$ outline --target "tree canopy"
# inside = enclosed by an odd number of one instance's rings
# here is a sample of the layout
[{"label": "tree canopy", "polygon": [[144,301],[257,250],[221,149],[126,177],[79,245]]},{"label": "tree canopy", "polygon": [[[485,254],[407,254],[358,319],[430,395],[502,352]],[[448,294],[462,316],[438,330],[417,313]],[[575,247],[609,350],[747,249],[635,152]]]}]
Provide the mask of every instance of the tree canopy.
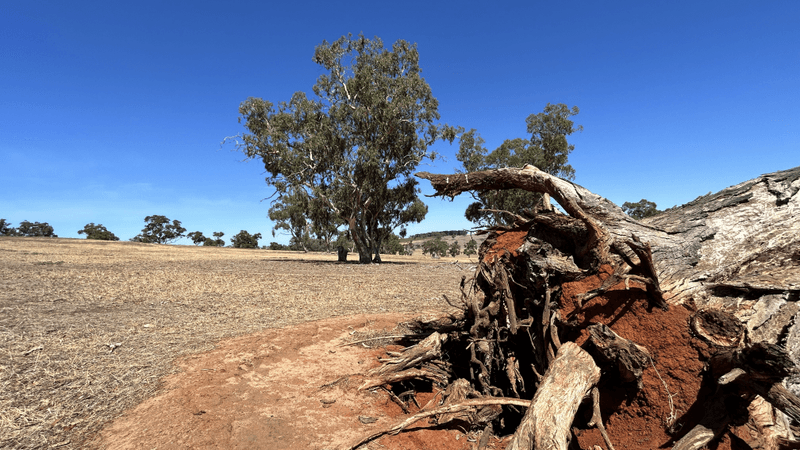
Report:
[{"label": "tree canopy", "polygon": [[445,241],[441,237],[437,237],[425,241],[422,245],[423,254],[428,254],[433,257],[436,256],[444,257],[447,254],[449,247]]},{"label": "tree canopy", "polygon": [[196,245],[209,246],[220,247],[224,247],[225,243],[221,238],[224,236],[224,232],[213,232],[214,239],[204,236],[202,232],[198,231],[194,231],[185,235]]},{"label": "tree canopy", "polygon": [[623,211],[631,217],[638,220],[654,216],[662,212],[663,211],[658,210],[656,203],[643,199],[642,199],[637,203],[627,202],[623,203],[622,207]]},{"label": "tree canopy", "polygon": [[59,237],[54,232],[53,227],[47,223],[31,222],[25,220],[21,222],[18,228],[10,227],[10,223],[4,219],[0,219],[0,235],[30,237]]},{"label": "tree canopy", "polygon": [[[247,131],[241,137],[238,147],[248,158],[261,158],[267,173],[266,182],[277,190],[277,205],[270,213],[288,213],[293,205],[307,202],[312,229],[331,237],[336,235],[320,225],[346,226],[358,252],[360,262],[380,261],[379,251],[383,240],[395,229],[423,219],[428,210],[418,197],[417,181],[411,175],[421,160],[436,157],[427,148],[439,139],[454,140],[456,128],[439,124],[438,103],[421,74],[417,46],[400,39],[387,49],[379,38],[347,35],[331,43],[324,41],[314,50],[313,61],[324,69],[310,93],[296,92],[288,102],[273,103],[259,98],[248,98],[239,106],[240,119]],[[302,229],[301,221],[293,221],[290,214],[284,219],[279,219],[279,228],[287,224],[290,231]]]},{"label": "tree canopy", "polygon": [[469,240],[465,245],[463,253],[468,256],[472,255],[477,254],[477,242],[474,240]]},{"label": "tree canopy", "polygon": [[[566,137],[577,131],[581,131],[583,126],[576,126],[570,117],[579,114],[578,106],[570,108],[563,104],[552,105],[548,103],[543,112],[529,115],[526,120],[527,132],[531,134],[530,139],[517,138],[505,140],[499,147],[490,153],[484,146],[485,142],[474,128],[460,135],[458,158],[465,172],[470,172],[507,167],[520,167],[530,164],[547,173],[566,179],[573,179],[575,170],[568,163],[568,156],[574,149],[574,145],[569,144]],[[480,192],[472,194],[476,201],[468,206],[465,215],[467,219],[479,225],[510,224],[510,217],[500,211],[520,212],[534,207],[542,195],[518,189]]]},{"label": "tree canopy", "polygon": [[140,234],[130,239],[134,242],[165,244],[173,242],[183,236],[187,230],[182,226],[180,221],[176,220],[170,221],[166,216],[158,215],[144,217],[146,225]]},{"label": "tree canopy", "polygon": [[240,248],[255,249],[259,248],[258,245],[258,240],[262,237],[260,233],[257,233],[252,235],[245,230],[242,230],[237,234],[230,240],[233,248]]},{"label": "tree canopy", "polygon": [[78,234],[86,234],[86,239],[95,240],[102,240],[119,241],[119,237],[118,237],[113,233],[108,230],[104,225],[100,224],[96,225],[94,223],[90,223],[85,225],[83,229],[78,231]]}]

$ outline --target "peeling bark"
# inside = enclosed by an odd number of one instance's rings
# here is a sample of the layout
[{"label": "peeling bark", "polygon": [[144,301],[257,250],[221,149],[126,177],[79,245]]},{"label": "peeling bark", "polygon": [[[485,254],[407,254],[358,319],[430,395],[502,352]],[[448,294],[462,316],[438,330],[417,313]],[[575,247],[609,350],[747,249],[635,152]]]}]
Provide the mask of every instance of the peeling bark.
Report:
[{"label": "peeling bark", "polygon": [[[664,425],[666,434],[677,439],[674,449],[701,449],[727,430],[730,423],[742,424],[749,414],[745,407],[755,398],[765,398],[777,418],[784,415],[800,424],[800,399],[791,390],[800,385],[796,364],[800,357],[800,205],[800,168],[764,175],[640,222],[628,217],[617,205],[575,184],[528,166],[522,169],[504,169],[453,175],[416,174],[431,181],[439,196],[452,196],[470,190],[519,188],[542,193],[556,200],[567,214],[560,213],[544,202],[532,211],[510,212],[515,219],[514,226],[493,228],[480,248],[478,266],[472,279],[462,280],[462,312],[438,323],[418,324],[432,335],[423,341],[383,360],[384,365],[370,372],[361,389],[423,379],[445,388],[439,424],[460,420],[485,431],[500,430],[507,410],[474,403],[489,398],[528,401],[530,406],[521,418],[507,449],[566,449],[577,409],[591,390],[593,396],[592,426],[598,426],[608,448],[612,444],[602,422],[598,399],[603,386],[632,395],[642,388],[643,372],[655,362],[643,344],[650,345],[660,361],[671,356],[660,346],[633,342],[592,318],[608,305],[617,314],[625,314],[636,301],[636,318],[657,312],[671,318],[669,336],[686,336],[700,361],[708,361],[707,379],[682,421],[686,435],[674,435],[673,397],[668,390],[670,417]],[[794,435],[774,436],[776,427],[759,426],[774,435],[765,441],[790,445]],[[571,341],[588,338],[587,352]],[[587,286],[582,280],[593,280],[585,293],[569,286]],[[599,386],[600,364],[605,378]]]},{"label": "peeling bark", "polygon": [[574,343],[568,342],[561,347],[531,403],[520,425],[506,448],[508,450],[567,450],[570,438],[570,427],[580,404],[600,379],[600,370],[589,355]]}]

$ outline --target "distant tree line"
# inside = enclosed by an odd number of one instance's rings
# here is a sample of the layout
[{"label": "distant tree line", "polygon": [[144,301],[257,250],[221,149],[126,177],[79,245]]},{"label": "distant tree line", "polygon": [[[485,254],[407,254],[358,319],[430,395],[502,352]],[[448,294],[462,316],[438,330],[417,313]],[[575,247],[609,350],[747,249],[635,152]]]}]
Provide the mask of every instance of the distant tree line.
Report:
[{"label": "distant tree line", "polygon": [[411,239],[425,239],[438,237],[449,236],[464,236],[468,235],[468,230],[449,230],[447,231],[440,231],[423,233],[419,233],[414,235],[409,238]]},{"label": "distant tree line", "polygon": [[0,235],[5,236],[38,237],[59,237],[54,232],[54,228],[47,223],[31,222],[26,220],[22,221],[17,228],[11,227],[11,224],[4,219],[0,219]]}]

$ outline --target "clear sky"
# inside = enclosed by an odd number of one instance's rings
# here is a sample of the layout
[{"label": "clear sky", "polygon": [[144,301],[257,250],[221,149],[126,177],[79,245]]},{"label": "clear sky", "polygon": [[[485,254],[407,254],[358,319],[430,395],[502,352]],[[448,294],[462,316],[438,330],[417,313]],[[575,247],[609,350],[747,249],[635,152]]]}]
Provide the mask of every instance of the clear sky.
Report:
[{"label": "clear sky", "polygon": [[[525,117],[542,111],[548,101],[581,108],[574,120],[585,128],[568,139],[576,147],[570,158],[579,184],[619,204],[646,198],[664,209],[765,173],[800,166],[800,3],[796,1],[670,1],[381,2],[159,1],[112,2],[106,1],[48,2],[0,0],[0,216],[15,225],[24,220],[50,223],[60,237],[75,237],[87,222],[101,223],[124,241],[139,233],[148,214],[180,220],[189,231],[224,231],[226,240],[241,230],[263,233],[262,246],[273,241],[288,243],[288,235],[272,237],[267,212],[272,191],[264,182],[263,165],[220,145],[222,139],[244,131],[237,121],[239,103],[251,95],[278,103],[298,91],[308,92],[323,69],[311,61],[315,46],[349,33],[380,37],[387,46],[399,38],[418,44],[423,75],[439,101],[442,122],[479,130],[491,151],[507,139],[526,136]],[[424,222],[409,227],[409,233],[471,228],[462,215],[471,198],[464,194],[453,202],[428,197],[429,213]],[[439,143],[433,148],[445,157],[419,169],[448,174],[458,168],[457,145]],[[428,182],[421,180],[424,195],[433,193]]]}]

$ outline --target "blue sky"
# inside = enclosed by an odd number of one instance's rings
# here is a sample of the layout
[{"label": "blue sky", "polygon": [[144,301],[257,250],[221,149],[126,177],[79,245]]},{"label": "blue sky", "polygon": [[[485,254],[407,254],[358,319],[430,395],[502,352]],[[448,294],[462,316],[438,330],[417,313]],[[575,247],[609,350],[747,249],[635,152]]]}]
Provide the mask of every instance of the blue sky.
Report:
[{"label": "blue sky", "polygon": [[[271,189],[264,182],[263,166],[219,144],[224,138],[244,131],[237,121],[239,103],[251,95],[278,103],[298,91],[308,92],[323,69],[311,61],[315,45],[349,33],[380,37],[387,45],[401,38],[418,44],[423,75],[439,101],[442,122],[479,130],[491,150],[507,139],[526,136],[525,118],[553,102],[581,108],[574,120],[585,128],[568,139],[576,147],[570,158],[579,184],[619,204],[646,198],[664,209],[765,173],[800,166],[800,1],[614,2],[303,2],[171,2],[49,2],[0,0],[0,216],[15,225],[24,220],[50,223],[60,237],[74,237],[88,222],[101,223],[125,241],[140,232],[145,216],[157,214],[180,220],[189,231],[224,231],[226,240],[242,229],[263,234],[262,244],[288,241],[288,235],[273,236],[267,214]],[[471,199],[464,194],[453,202],[428,197],[429,213],[424,222],[409,227],[409,233],[470,228],[462,213]],[[445,157],[419,169],[447,174],[458,168],[457,145],[438,144],[433,148]],[[432,193],[428,182],[422,180],[423,195]]]}]

